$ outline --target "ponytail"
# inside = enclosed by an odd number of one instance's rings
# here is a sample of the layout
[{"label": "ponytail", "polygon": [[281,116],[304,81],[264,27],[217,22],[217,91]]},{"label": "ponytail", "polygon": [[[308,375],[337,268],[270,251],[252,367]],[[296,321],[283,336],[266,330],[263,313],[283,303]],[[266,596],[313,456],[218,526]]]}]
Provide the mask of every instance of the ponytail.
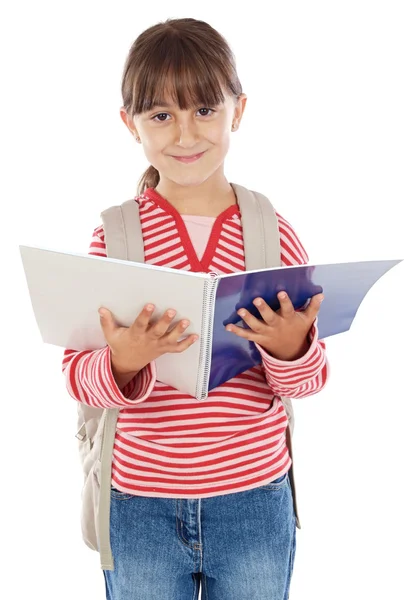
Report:
[{"label": "ponytail", "polygon": [[138,183],[137,190],[137,195],[141,195],[147,188],[155,188],[158,184],[160,180],[160,176],[158,170],[154,168],[151,164],[148,169],[144,172],[140,179]]}]

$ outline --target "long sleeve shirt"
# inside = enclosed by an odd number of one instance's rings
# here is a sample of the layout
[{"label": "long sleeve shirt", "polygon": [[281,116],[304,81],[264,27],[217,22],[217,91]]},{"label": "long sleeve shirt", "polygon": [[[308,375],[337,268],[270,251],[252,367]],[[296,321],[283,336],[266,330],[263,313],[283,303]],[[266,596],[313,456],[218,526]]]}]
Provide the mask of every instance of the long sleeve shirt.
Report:
[{"label": "long sleeve shirt", "polygon": [[[268,483],[288,471],[291,461],[286,443],[287,416],[280,396],[302,398],[319,392],[327,382],[328,370],[324,341],[319,339],[316,320],[309,334],[310,347],[305,355],[294,361],[284,361],[274,358],[259,346],[262,362],[210,391],[205,401],[200,401],[156,380],[155,362],[150,363],[120,390],[112,374],[110,347],[92,351],[65,350],[62,366],[69,394],[77,401],[96,407],[120,409],[114,442],[112,466],[112,485],[122,491],[142,496],[196,498],[207,497],[251,489]],[[232,273],[245,270],[245,261],[240,210],[237,205],[231,205],[216,218],[181,216],[170,203],[151,188],[135,199],[139,205],[144,245],[145,263],[198,272]],[[282,266],[307,264],[308,256],[291,225],[278,213]],[[89,254],[106,257],[104,229],[100,226],[94,230],[89,250]]]}]

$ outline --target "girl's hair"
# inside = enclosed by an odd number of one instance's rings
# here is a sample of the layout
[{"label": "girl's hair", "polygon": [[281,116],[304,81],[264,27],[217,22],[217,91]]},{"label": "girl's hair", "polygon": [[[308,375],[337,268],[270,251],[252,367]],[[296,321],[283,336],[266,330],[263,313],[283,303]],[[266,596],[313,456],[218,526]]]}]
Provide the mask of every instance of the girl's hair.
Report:
[{"label": "girl's hair", "polygon": [[[124,108],[132,119],[135,115],[150,110],[154,106],[164,104],[166,94],[183,110],[199,106],[212,107],[224,101],[224,90],[237,100],[243,89],[237,75],[235,58],[225,38],[206,22],[190,18],[168,19],[143,31],[131,46],[123,71],[121,90]],[[148,187],[155,187],[159,181],[159,172],[151,165],[138,181],[137,195],[141,194]]]}]

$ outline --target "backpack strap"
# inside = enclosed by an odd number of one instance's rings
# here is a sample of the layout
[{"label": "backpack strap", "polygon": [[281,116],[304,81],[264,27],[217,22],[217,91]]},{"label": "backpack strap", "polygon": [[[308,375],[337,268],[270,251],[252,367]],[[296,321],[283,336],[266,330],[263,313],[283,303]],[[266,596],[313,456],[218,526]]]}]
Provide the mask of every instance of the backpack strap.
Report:
[{"label": "backpack strap", "polygon": [[119,409],[104,409],[104,425],[100,454],[100,489],[98,503],[97,519],[98,525],[98,545],[101,569],[108,570],[114,570],[114,563],[111,549],[110,536],[110,516],[111,494],[111,473],[114,442]]},{"label": "backpack strap", "polygon": [[236,195],[241,214],[242,221],[246,270],[254,270],[281,266],[281,252],[277,218],[274,207],[267,197],[260,193],[248,189],[240,185],[231,183]]},{"label": "backpack strap", "polygon": [[106,251],[108,257],[124,260],[130,260],[134,262],[144,262],[144,246],[139,211],[139,204],[133,199],[124,202],[118,206],[112,206],[101,213],[105,235]]}]

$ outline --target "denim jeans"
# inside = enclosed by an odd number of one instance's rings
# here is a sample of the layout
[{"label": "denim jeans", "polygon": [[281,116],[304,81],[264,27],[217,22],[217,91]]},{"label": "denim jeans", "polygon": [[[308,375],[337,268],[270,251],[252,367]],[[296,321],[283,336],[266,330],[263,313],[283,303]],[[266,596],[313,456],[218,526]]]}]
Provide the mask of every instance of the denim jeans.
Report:
[{"label": "denim jeans", "polygon": [[287,600],[294,561],[296,540],[296,524],[289,478],[287,474],[267,484],[250,490],[200,499],[161,498],[130,495],[111,488],[110,532],[114,571],[104,570],[107,600],[198,600],[201,580],[201,600]]}]

